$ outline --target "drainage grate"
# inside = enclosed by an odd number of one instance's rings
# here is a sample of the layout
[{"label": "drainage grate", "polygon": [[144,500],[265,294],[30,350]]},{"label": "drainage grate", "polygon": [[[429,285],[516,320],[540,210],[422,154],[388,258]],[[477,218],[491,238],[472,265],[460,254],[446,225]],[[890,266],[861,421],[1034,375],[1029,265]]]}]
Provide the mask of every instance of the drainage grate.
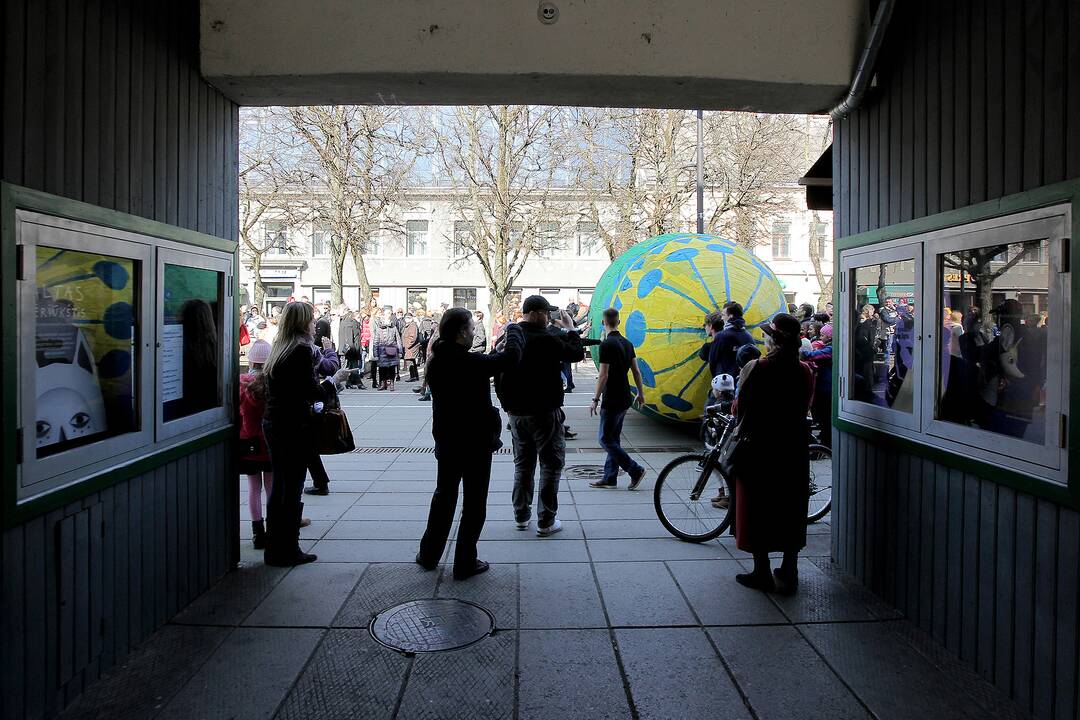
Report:
[{"label": "drainage grate", "polygon": [[495,632],[494,615],[480,606],[464,600],[446,598],[412,600],[387,609],[374,617],[368,629],[376,641],[389,648],[407,654],[439,652],[463,648],[477,643]]}]

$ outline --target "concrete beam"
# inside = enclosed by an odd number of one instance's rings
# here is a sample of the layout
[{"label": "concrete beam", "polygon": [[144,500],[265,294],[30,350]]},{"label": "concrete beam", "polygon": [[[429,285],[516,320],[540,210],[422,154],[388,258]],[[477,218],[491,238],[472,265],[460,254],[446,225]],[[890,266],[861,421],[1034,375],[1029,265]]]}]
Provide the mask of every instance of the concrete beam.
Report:
[{"label": "concrete beam", "polygon": [[845,91],[861,48],[867,20],[863,0],[556,0],[558,19],[551,25],[538,20],[538,3],[528,0],[273,0],[201,0],[201,69],[204,76],[233,100],[248,105],[362,103],[443,104],[516,103],[741,109],[775,112],[818,112],[829,108]]}]

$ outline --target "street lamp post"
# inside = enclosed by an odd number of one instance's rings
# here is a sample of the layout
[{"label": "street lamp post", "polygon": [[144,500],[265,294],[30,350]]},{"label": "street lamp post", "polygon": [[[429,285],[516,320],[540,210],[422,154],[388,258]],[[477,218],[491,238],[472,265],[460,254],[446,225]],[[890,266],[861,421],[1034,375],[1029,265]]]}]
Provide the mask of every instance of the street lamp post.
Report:
[{"label": "street lamp post", "polygon": [[704,233],[703,162],[703,111],[699,109],[697,113],[697,164],[696,187],[697,209],[697,234],[703,234]]}]

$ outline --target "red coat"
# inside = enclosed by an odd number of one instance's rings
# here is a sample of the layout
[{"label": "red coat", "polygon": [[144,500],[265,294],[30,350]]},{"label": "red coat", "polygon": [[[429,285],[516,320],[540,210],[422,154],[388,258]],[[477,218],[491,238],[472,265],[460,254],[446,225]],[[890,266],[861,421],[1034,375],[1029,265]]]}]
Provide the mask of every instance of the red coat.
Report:
[{"label": "red coat", "polygon": [[254,379],[254,374],[248,373],[240,375],[240,413],[241,419],[240,436],[241,440],[254,440],[258,450],[253,454],[244,455],[245,460],[261,462],[268,462],[270,458],[266,444],[263,439],[262,430],[262,422],[265,411],[265,400],[256,397],[248,388],[248,384]]},{"label": "red coat", "polygon": [[369,349],[371,341],[371,322],[370,317],[364,317],[361,332],[361,346]]}]

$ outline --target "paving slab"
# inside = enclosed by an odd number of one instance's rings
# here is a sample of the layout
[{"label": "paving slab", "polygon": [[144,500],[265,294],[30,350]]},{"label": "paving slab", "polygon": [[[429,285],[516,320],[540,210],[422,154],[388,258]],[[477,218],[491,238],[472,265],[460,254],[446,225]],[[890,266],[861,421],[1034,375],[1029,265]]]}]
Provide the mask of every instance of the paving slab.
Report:
[{"label": "paving slab", "polygon": [[166,625],[141,644],[133,648],[120,665],[108,672],[99,680],[89,685],[85,693],[59,716],[65,720],[141,720],[155,715],[191,678],[228,636],[230,630],[222,627]]},{"label": "paving slab", "polygon": [[[481,539],[477,546],[478,557],[489,562],[500,563],[551,563],[588,562],[588,556],[584,540],[547,538],[538,538],[532,530],[532,541],[512,540],[491,540]],[[447,557],[452,557],[453,553],[452,548]]]},{"label": "paving slab", "polygon": [[426,520],[340,520],[335,523],[330,531],[325,534],[325,540],[368,540],[372,539],[395,540],[414,540],[418,543],[426,528]]},{"label": "paving slab", "polygon": [[323,562],[413,562],[420,540],[333,540],[325,539],[317,542],[312,550]]},{"label": "paving slab", "polygon": [[163,720],[197,720],[217,718],[271,718],[306,663],[322,634],[321,630],[281,628],[236,628],[180,691],[172,698],[157,717]]},{"label": "paving slab", "polygon": [[663,562],[622,562],[608,563],[596,562],[594,567],[611,626],[663,626],[698,625],[697,621],[674,580]]},{"label": "paving slab", "polygon": [[347,521],[379,520],[392,521],[403,520],[426,521],[430,507],[423,505],[393,506],[383,506],[353,505],[341,516],[340,520]]},{"label": "paving slab", "polygon": [[555,630],[521,630],[520,641],[519,719],[524,720],[544,720],[550,718],[588,718],[592,720],[624,720],[632,717],[622,680],[616,663],[609,630]]},{"label": "paving slab", "polygon": [[374,615],[395,605],[413,600],[434,597],[436,584],[439,576],[439,571],[426,571],[416,564],[381,563],[369,565],[333,622],[334,627],[351,627],[366,628]]},{"label": "paving slab", "polygon": [[[856,621],[878,619],[873,607],[879,604],[868,591],[856,589],[835,575],[827,575],[814,563],[804,559],[799,563],[799,588],[797,593],[791,596],[769,594],[771,599],[791,623]],[[740,564],[747,570],[752,569],[753,561],[739,560]],[[774,562],[774,567],[780,563]]]},{"label": "paving slab", "polygon": [[402,699],[398,717],[421,720],[500,720],[514,718],[515,682],[515,662],[517,639],[515,630],[498,633],[462,650],[439,653],[425,653],[417,656]]},{"label": "paving slab", "polygon": [[653,518],[635,521],[621,520],[582,520],[582,528],[585,535],[588,539],[619,539],[642,538],[671,538],[670,533],[656,520],[654,514]]},{"label": "paving slab", "polygon": [[873,717],[816,652],[794,626],[760,626],[712,628],[708,631],[759,718],[782,720],[830,720],[841,718],[854,720]]},{"label": "paving slab", "polygon": [[519,624],[519,589],[518,568],[517,564],[492,564],[486,573],[463,580],[455,580],[449,567],[443,568],[442,575],[437,588],[437,597],[446,598],[456,598],[473,602],[491,612],[495,616],[497,629],[517,628]]},{"label": "paving slab", "polygon": [[650,520],[659,523],[654,507],[650,505],[635,503],[634,504],[612,505],[598,505],[582,504],[577,506],[578,516],[581,520]]},{"label": "paving slab", "polygon": [[731,559],[730,555],[725,548],[716,542],[700,543],[688,543],[671,537],[654,539],[624,539],[616,540],[604,539],[586,540],[593,560],[597,562],[610,561],[633,561],[695,559]]},{"label": "paving slab", "polygon": [[638,717],[644,720],[666,720],[675,716],[689,720],[712,720],[719,717],[732,720],[752,717],[737,689],[704,632],[697,628],[615,629],[616,639]]},{"label": "paving slab", "polygon": [[392,717],[410,662],[407,658],[378,644],[366,629],[330,629],[311,657],[310,661],[281,705],[276,717],[282,720],[333,720],[366,719],[379,720]]},{"label": "paving slab", "polygon": [[880,720],[898,720],[912,718],[948,718],[957,720],[988,717],[986,709],[979,706],[964,684],[941,672],[938,667],[889,628],[888,623],[822,623],[800,626],[801,631],[835,671]]},{"label": "paving slab", "polygon": [[703,625],[778,624],[788,623],[787,619],[767,594],[742,587],[734,579],[734,575],[745,570],[736,560],[721,560],[674,561],[666,563]]},{"label": "paving slab", "polygon": [[262,551],[249,550],[255,557],[241,561],[236,569],[226,575],[176,616],[171,622],[179,624],[233,626],[239,625],[287,574],[288,568],[277,568],[264,565],[261,560]]},{"label": "paving slab", "polygon": [[589,563],[533,564],[521,565],[519,569],[520,585],[521,628],[601,628],[607,626],[592,570]]},{"label": "paving slab", "polygon": [[[526,531],[518,530],[513,520],[500,518],[486,521],[481,538],[483,540],[521,540],[540,541],[535,532],[535,522]],[[581,525],[579,521],[560,518],[564,529],[559,533],[543,540],[544,542],[571,539],[580,541],[584,538]]]},{"label": "paving slab", "polygon": [[292,568],[284,578],[243,622],[247,626],[328,627],[336,616],[367,566],[363,563],[344,563],[316,562]]}]

